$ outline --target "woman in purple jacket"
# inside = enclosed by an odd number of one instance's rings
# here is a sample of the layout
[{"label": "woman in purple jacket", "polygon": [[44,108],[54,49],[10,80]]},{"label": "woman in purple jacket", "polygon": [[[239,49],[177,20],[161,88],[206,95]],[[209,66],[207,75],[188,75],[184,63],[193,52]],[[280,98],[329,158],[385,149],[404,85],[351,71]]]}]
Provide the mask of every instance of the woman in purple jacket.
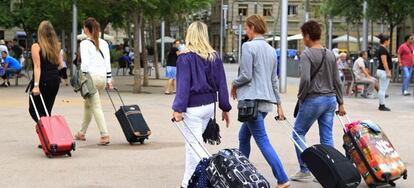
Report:
[{"label": "woman in purple jacket", "polygon": [[[225,73],[222,61],[209,43],[207,26],[201,22],[194,22],[189,27],[187,31],[186,42],[186,49],[183,53],[179,55],[177,62],[177,90],[175,99],[172,108],[174,111],[173,115],[177,122],[181,121],[184,118],[189,127],[195,134],[198,140],[202,141],[202,135],[208,123],[214,112],[214,103],[218,97],[219,107],[222,111],[222,120],[226,122],[227,127],[229,124],[229,116],[228,112],[232,109],[229,103],[229,97]],[[193,151],[188,143],[186,143],[186,156],[185,171],[181,186],[186,187],[200,159]],[[188,129],[184,129],[184,132],[199,153],[205,155],[201,147],[197,145],[197,141],[191,135]]]}]

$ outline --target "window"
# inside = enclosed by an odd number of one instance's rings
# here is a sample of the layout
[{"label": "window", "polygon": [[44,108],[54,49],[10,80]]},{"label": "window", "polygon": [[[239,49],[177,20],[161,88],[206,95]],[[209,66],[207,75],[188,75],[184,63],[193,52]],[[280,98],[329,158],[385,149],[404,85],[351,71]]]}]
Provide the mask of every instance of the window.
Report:
[{"label": "window", "polygon": [[273,12],[273,8],[272,5],[264,5],[263,8],[263,16],[266,16],[271,17]]},{"label": "window", "polygon": [[244,4],[239,4],[238,9],[238,14],[243,16],[247,16],[248,9],[248,5]]},{"label": "window", "polygon": [[290,16],[294,16],[298,14],[297,10],[298,12],[298,5],[288,5],[288,15]]},{"label": "window", "polygon": [[4,33],[5,35],[4,31],[0,31],[0,39],[4,40]]}]

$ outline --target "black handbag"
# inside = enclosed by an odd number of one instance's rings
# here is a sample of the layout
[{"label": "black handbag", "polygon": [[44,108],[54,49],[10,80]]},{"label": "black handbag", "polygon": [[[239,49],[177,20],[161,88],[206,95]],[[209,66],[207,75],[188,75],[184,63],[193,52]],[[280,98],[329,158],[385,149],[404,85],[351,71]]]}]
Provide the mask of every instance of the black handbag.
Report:
[{"label": "black handbag", "polygon": [[[221,142],[220,128],[216,121],[216,102],[214,102],[214,117],[210,119],[206,128],[202,135],[203,139],[204,142],[209,144],[212,145],[219,145]],[[217,99],[216,86],[216,85],[213,78],[214,78],[212,74],[212,67],[211,69],[211,73],[208,75],[207,73],[206,76],[207,80],[212,88],[214,92],[214,99]]]},{"label": "black handbag", "polygon": [[238,121],[243,122],[245,122],[258,119],[257,118],[258,112],[258,101],[256,100],[242,100],[238,102]]},{"label": "black handbag", "polygon": [[[320,64],[315,71],[311,76],[311,82],[312,82],[314,78],[321,68],[323,63],[325,60],[326,53],[326,49],[324,49],[324,54]],[[298,100],[295,106],[294,112],[293,114],[294,118],[296,118],[301,104],[303,101]],[[309,60],[311,63],[312,65],[313,63],[309,57],[305,54],[305,55]]]}]

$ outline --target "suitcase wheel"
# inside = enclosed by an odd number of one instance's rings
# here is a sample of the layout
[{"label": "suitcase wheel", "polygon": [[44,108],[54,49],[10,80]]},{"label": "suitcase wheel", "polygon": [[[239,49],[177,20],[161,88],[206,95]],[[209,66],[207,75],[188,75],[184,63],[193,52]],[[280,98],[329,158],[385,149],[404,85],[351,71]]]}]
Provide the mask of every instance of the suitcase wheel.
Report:
[{"label": "suitcase wheel", "polygon": [[403,177],[404,180],[406,180],[408,175],[407,172],[408,171],[405,171]]},{"label": "suitcase wheel", "polygon": [[68,157],[72,157],[72,155],[69,151],[69,153],[67,153]]},{"label": "suitcase wheel", "polygon": [[76,149],[76,143],[74,141],[72,144],[72,150],[75,151]]},{"label": "suitcase wheel", "polygon": [[49,158],[52,158],[53,157],[52,154],[49,153],[45,155]]},{"label": "suitcase wheel", "polygon": [[390,182],[389,185],[393,187],[396,187],[396,183],[394,182]]},{"label": "suitcase wheel", "polygon": [[145,138],[141,138],[140,140],[139,138],[139,142],[142,144],[144,144],[145,140]]}]

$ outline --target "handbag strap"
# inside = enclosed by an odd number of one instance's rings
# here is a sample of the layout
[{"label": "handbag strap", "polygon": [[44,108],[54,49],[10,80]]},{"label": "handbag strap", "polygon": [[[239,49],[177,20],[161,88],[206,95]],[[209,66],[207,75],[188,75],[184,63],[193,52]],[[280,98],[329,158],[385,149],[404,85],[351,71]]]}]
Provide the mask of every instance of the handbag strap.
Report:
[{"label": "handbag strap", "polygon": [[100,53],[103,58],[104,60],[105,58],[102,52],[98,46],[97,46],[93,40],[89,39],[86,39],[93,43],[95,47],[97,47]]},{"label": "handbag strap", "polygon": [[[207,74],[206,72],[206,77],[209,85],[210,85],[211,88],[212,86],[213,91],[214,103],[214,117],[213,121],[216,121],[216,100],[218,100],[217,97],[216,86],[213,73],[213,65],[214,67],[213,63],[207,61],[204,63],[211,63],[210,74],[210,76],[207,75]],[[212,81],[212,85],[211,86],[209,82],[209,79],[211,83]]]},{"label": "handbag strap", "polygon": [[[324,48],[323,56],[320,64],[317,68],[311,75],[311,83],[314,79],[314,78],[317,74],[321,68],[325,60],[326,54],[326,48]],[[310,57],[306,54],[304,55],[307,57],[311,64],[312,65],[313,63]]]}]

